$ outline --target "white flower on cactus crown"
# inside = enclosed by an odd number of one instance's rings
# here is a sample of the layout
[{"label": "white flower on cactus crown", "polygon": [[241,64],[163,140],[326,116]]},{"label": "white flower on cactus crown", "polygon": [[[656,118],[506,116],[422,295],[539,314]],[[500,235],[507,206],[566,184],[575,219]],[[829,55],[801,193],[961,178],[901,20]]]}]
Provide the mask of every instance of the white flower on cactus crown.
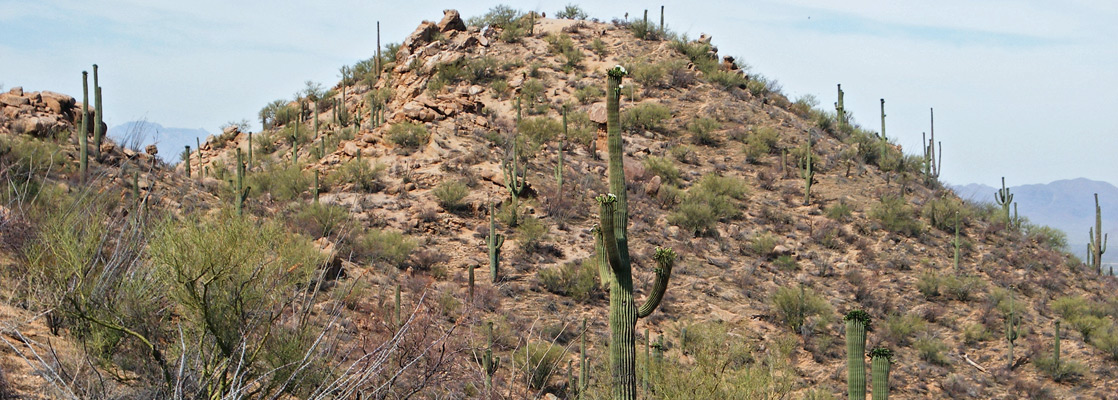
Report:
[{"label": "white flower on cactus crown", "polygon": [[623,73],[627,73],[626,69],[621,65],[619,63],[617,66],[616,64],[614,68],[618,69]]}]

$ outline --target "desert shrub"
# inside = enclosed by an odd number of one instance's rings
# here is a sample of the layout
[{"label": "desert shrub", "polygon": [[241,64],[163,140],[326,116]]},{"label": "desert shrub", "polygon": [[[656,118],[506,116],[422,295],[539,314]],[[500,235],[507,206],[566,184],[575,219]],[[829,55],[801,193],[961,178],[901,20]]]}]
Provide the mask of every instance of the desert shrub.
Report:
[{"label": "desert shrub", "polygon": [[597,135],[597,126],[589,118],[588,114],[584,112],[572,112],[568,114],[567,139],[583,147],[589,153],[593,154],[595,150]]},{"label": "desert shrub", "polygon": [[643,130],[659,132],[663,130],[664,121],[671,118],[671,112],[668,107],[657,103],[641,103],[622,112],[621,119],[622,129],[629,132],[638,132]]},{"label": "desert shrub", "polygon": [[811,119],[813,108],[819,105],[819,101],[813,94],[805,94],[796,100],[790,107],[790,111],[802,118]]},{"label": "desert shrub", "polygon": [[1118,326],[1112,324],[1104,329],[1097,330],[1094,335],[1093,339],[1090,343],[1105,354],[1109,358],[1114,361],[1118,361]]},{"label": "desert shrub", "polygon": [[329,237],[337,233],[347,219],[349,214],[345,208],[337,205],[320,203],[308,203],[297,206],[294,214],[288,222],[289,226],[295,231],[312,238]]},{"label": "desert shrub", "polygon": [[648,156],[643,163],[645,168],[648,173],[660,177],[664,183],[676,184],[679,183],[680,177],[680,172],[678,169],[670,159],[664,157],[654,156]]},{"label": "desert shrub", "polygon": [[420,123],[406,122],[395,124],[388,129],[387,135],[390,142],[410,153],[422,146],[427,144],[430,136],[425,126]]},{"label": "desert shrub", "polygon": [[798,270],[799,266],[794,257],[787,255],[781,255],[774,260],[774,265],[783,271],[793,271]]},{"label": "desert shrub", "polygon": [[772,296],[770,300],[777,313],[778,319],[795,332],[802,333],[804,326],[814,327],[818,329],[825,329],[834,318],[834,310],[826,299],[819,295],[815,291],[801,285],[797,287],[792,286],[780,287]]},{"label": "desert shrub", "polygon": [[525,105],[528,109],[529,114],[533,112],[533,107],[538,103],[546,103],[546,99],[543,98],[546,87],[541,79],[534,78],[530,78],[521,86],[520,96]]},{"label": "desert shrub", "polygon": [[[270,193],[273,199],[279,201],[290,201],[300,196],[304,191],[308,191],[312,184],[311,179],[304,173],[300,167],[286,163],[265,163],[262,170],[248,175],[248,181],[247,185],[251,187],[250,195],[257,195],[263,193]],[[227,188],[226,195],[232,198],[233,192]]]},{"label": "desert shrub", "polygon": [[949,361],[944,353],[948,347],[940,340],[930,335],[922,335],[915,341],[914,346],[920,358],[925,361],[935,365],[944,366],[949,365]]},{"label": "desert shrub", "polygon": [[762,156],[770,154],[778,150],[777,146],[779,135],[776,130],[770,127],[763,127],[754,131],[747,136],[744,150],[748,161],[752,163],[757,163]]},{"label": "desert shrub", "polygon": [[1027,237],[1032,241],[1050,249],[1058,251],[1066,251],[1068,247],[1067,234],[1058,229],[1043,225],[1027,224],[1025,227]]},{"label": "desert shrub", "polygon": [[490,83],[490,87],[492,90],[492,97],[499,99],[503,99],[509,90],[509,86],[507,81],[503,79],[496,79]]},{"label": "desert shrub", "polygon": [[591,43],[591,51],[600,57],[604,57],[608,52],[605,43],[599,38],[595,38]]},{"label": "desert shrub", "polygon": [[982,324],[975,324],[968,324],[964,329],[964,343],[971,345],[984,341],[990,340],[994,335]]},{"label": "desert shrub", "polygon": [[976,276],[962,275],[949,275],[942,278],[941,284],[944,291],[949,297],[955,300],[964,302],[972,300],[975,293],[983,289],[985,285],[981,278]]},{"label": "desert shrub", "polygon": [[522,14],[519,10],[511,8],[510,6],[501,4],[493,7],[485,15],[468,18],[466,22],[469,26],[474,26],[479,28],[483,28],[489,26],[506,28],[510,26],[520,18]]},{"label": "desert shrub", "polygon": [[922,294],[925,299],[930,299],[940,295],[940,288],[942,283],[942,279],[938,274],[929,271],[922,274],[918,279],[916,284],[918,291]]},{"label": "desert shrub", "polygon": [[0,161],[6,170],[2,172],[8,177],[16,181],[27,181],[51,173],[67,173],[75,170],[58,145],[45,141],[17,136],[6,135],[0,138]]},{"label": "desert shrub", "polygon": [[723,89],[738,88],[745,88],[754,81],[747,79],[744,74],[738,71],[732,71],[717,69],[704,74],[704,77],[711,83]]},{"label": "desert shrub", "polygon": [[587,13],[578,6],[574,4],[567,4],[564,8],[555,13],[555,17],[559,19],[569,19],[584,20],[588,17]]},{"label": "desert shrub", "polygon": [[695,148],[689,145],[681,144],[680,145],[672,146],[669,151],[672,157],[678,161],[684,163],[688,163],[692,164],[697,163]]},{"label": "desert shrub", "polygon": [[664,66],[660,64],[648,62],[647,60],[636,60],[625,63],[625,67],[633,81],[641,85],[641,87],[646,89],[651,88],[657,88],[662,86],[664,81],[665,71]]},{"label": "desert shrub", "polygon": [[543,220],[532,216],[524,216],[523,220],[517,225],[518,237],[521,248],[527,253],[532,253],[539,250],[541,242],[546,238],[549,228]]},{"label": "desert shrub", "polygon": [[746,195],[745,184],[740,179],[729,177],[723,177],[713,174],[707,174],[698,183],[687,191],[678,209],[668,216],[668,222],[690,231],[695,234],[699,234],[709,231],[716,222],[734,218],[740,215],[738,200],[744,199]]},{"label": "desert shrub", "polygon": [[466,184],[459,180],[446,180],[437,185],[432,191],[440,206],[446,210],[451,212],[459,210],[463,207],[462,199],[466,197],[469,193],[469,189]]},{"label": "desert shrub", "polygon": [[1070,326],[1082,335],[1085,342],[1091,342],[1093,336],[1099,332],[1105,332],[1104,329],[1110,324],[1107,320],[1097,316],[1085,314],[1076,317],[1069,320]]},{"label": "desert shrub", "polygon": [[749,250],[754,254],[758,256],[767,258],[774,255],[774,250],[777,244],[777,237],[769,232],[765,232],[755,235],[749,242]]},{"label": "desert shrub", "polygon": [[[679,363],[675,357],[654,357],[658,362],[651,364],[660,366],[651,370],[651,392],[656,394],[655,398],[672,399],[740,399],[785,398],[790,396],[793,376],[789,354],[795,350],[795,340],[786,337],[778,338],[771,351],[759,351],[752,343],[740,339],[740,333],[732,331],[728,324],[716,322],[708,322],[686,326],[686,340],[682,340],[680,350],[688,356],[686,364]],[[600,398],[608,398],[608,393]]]},{"label": "desert shrub", "polygon": [[530,342],[525,349],[519,349],[513,352],[513,361],[515,366],[525,372],[528,376],[530,387],[540,389],[545,387],[554,370],[558,369],[558,364],[561,360],[564,352],[563,346],[555,343],[545,342]]},{"label": "desert shrub", "polygon": [[884,339],[899,346],[904,346],[912,342],[918,332],[924,332],[927,328],[927,322],[918,315],[912,313],[904,314],[899,314],[891,313],[885,317],[884,323],[880,324],[882,331],[882,335]]},{"label": "desert shrub", "polygon": [[354,190],[367,193],[374,193],[384,189],[385,185],[382,180],[387,166],[382,163],[370,164],[370,160],[354,159],[346,162],[332,172],[326,179],[327,184],[334,186],[339,186],[345,184],[352,184]]},{"label": "desert shrub", "polygon": [[595,102],[604,97],[605,93],[601,87],[596,85],[588,85],[576,90],[574,94],[580,104],[589,104]]},{"label": "desert shrub", "polygon": [[580,262],[570,262],[557,267],[539,269],[538,278],[545,289],[553,293],[570,297],[574,300],[580,302],[587,302],[599,296],[598,275],[597,267],[592,259],[585,259]]},{"label": "desert shrub", "polygon": [[851,208],[845,201],[842,200],[830,206],[825,209],[825,215],[830,219],[844,222],[849,220],[852,214]]},{"label": "desert shrub", "polygon": [[390,266],[403,267],[417,246],[416,241],[401,233],[389,230],[369,229],[352,243],[352,250],[355,257],[371,264],[378,263],[384,263]]},{"label": "desert shrub", "polygon": [[1049,306],[1055,313],[1066,320],[1070,320],[1089,313],[1091,310],[1091,306],[1086,299],[1081,296],[1061,296],[1052,301]]},{"label": "desert shrub", "polygon": [[1058,382],[1073,381],[1083,376],[1087,369],[1082,363],[1062,357],[1059,366],[1056,365],[1054,356],[1050,353],[1046,353],[1037,356],[1033,361],[1038,370],[1049,376],[1053,380]]},{"label": "desert shrub", "polygon": [[711,46],[709,42],[690,41],[685,34],[671,42],[671,48],[685,56],[693,63],[697,69],[705,74],[711,73],[719,67],[718,61],[711,51]]},{"label": "desert shrub", "polygon": [[533,118],[526,118],[521,121],[519,125],[519,131],[532,141],[533,147],[530,152],[537,152],[540,146],[549,143],[557,137],[563,130],[562,124],[554,119],[546,117],[537,117]]},{"label": "desert shrub", "polygon": [[953,197],[937,197],[924,203],[922,211],[923,217],[927,219],[930,225],[939,229],[945,232],[953,233],[955,228],[956,216],[958,218],[960,229],[964,228],[969,217],[970,217],[969,210],[961,201]]},{"label": "desert shrub", "polygon": [[920,222],[916,218],[915,210],[907,203],[903,197],[892,195],[886,195],[882,197],[881,202],[872,207],[870,211],[870,217],[878,221],[887,230],[905,235],[910,237],[917,236],[922,233],[923,228]]},{"label": "desert shrub", "polygon": [[722,127],[715,119],[708,117],[697,117],[687,124],[687,129],[692,133],[692,142],[698,145],[713,146],[718,146],[720,142],[713,133]]}]

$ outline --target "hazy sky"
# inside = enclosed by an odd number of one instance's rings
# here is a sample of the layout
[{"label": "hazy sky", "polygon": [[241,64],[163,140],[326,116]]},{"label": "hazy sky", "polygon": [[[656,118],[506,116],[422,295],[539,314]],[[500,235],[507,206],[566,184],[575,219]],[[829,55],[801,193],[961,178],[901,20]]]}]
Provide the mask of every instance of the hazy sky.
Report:
[{"label": "hazy sky", "polygon": [[[878,130],[878,98],[886,98],[887,132],[911,153],[919,152],[921,131],[928,131],[928,108],[935,107],[937,139],[943,141],[943,181],[996,185],[1003,174],[1012,186],[1081,176],[1118,184],[1118,124],[1110,117],[1118,108],[1118,3],[1111,1],[819,1],[779,1],[587,2],[580,5],[592,16],[606,21],[629,12],[631,19],[647,7],[655,21],[661,4],[665,5],[668,27],[694,37],[708,32],[723,55],[733,55],[753,66],[753,70],[779,81],[790,98],[813,93],[827,109],[835,100],[835,83],[843,83],[847,107],[861,123]],[[0,84],[34,90],[55,90],[80,97],[80,71],[99,63],[107,118],[111,125],[142,118],[170,127],[201,128],[214,132],[224,122],[247,119],[257,125],[256,112],[272,99],[289,98],[308,80],[336,84],[340,66],[371,57],[375,50],[375,21],[381,21],[383,43],[399,42],[424,19],[439,20],[444,8],[456,8],[465,16],[479,15],[497,3],[448,1],[375,2],[367,1],[156,1],[134,0],[72,1],[0,1]],[[554,13],[568,1],[504,1],[516,8]]]}]

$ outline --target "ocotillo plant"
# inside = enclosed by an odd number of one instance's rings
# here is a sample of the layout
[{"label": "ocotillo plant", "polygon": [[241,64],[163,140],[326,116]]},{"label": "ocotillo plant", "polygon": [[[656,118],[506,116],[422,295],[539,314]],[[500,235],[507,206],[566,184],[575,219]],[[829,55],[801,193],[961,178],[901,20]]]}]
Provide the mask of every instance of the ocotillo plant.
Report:
[{"label": "ocotillo plant", "polygon": [[872,400],[888,400],[889,384],[888,380],[893,354],[892,350],[885,348],[877,347],[870,351],[871,363],[872,385]]},{"label": "ocotillo plant", "polygon": [[1091,236],[1088,248],[1091,253],[1091,261],[1098,274],[1102,275],[1101,262],[1101,256],[1105,253],[1108,235],[1102,233],[1101,219],[1101,208],[1098,201],[1098,195],[1096,192],[1094,195],[1096,207],[1095,210],[1095,228],[1090,231]]},{"label": "ocotillo plant", "polygon": [[235,179],[230,182],[233,192],[235,204],[235,210],[238,216],[243,215],[243,205],[246,200],[251,189],[251,187],[245,186],[245,167],[241,150],[237,147],[236,156],[236,172]]},{"label": "ocotillo plant", "polygon": [[499,272],[500,254],[504,241],[504,236],[496,232],[496,225],[493,204],[489,203],[489,233],[487,237],[487,244],[491,274],[491,278],[492,282],[498,282],[500,278]]},{"label": "ocotillo plant", "polygon": [[847,354],[848,384],[848,400],[864,400],[866,388],[865,381],[865,352],[866,332],[872,330],[870,316],[863,310],[854,310],[849,312],[844,316]]},{"label": "ocotillo plant", "polygon": [[89,129],[89,118],[90,116],[88,108],[89,97],[88,92],[88,75],[87,71],[82,71],[83,88],[82,121],[81,130],[78,135],[79,148],[79,168],[82,180],[84,181],[88,171],[88,152],[87,133]]},{"label": "ocotillo plant", "polygon": [[98,64],[93,64],[93,70],[94,84],[93,88],[94,94],[94,108],[95,116],[93,153],[96,159],[100,160],[100,148],[104,133],[102,126],[103,122],[103,118],[101,94],[101,88],[99,84]]},{"label": "ocotillo plant", "polygon": [[1012,369],[1015,363],[1014,350],[1015,342],[1019,336],[1020,319],[1016,315],[1012,292],[1010,292],[1010,296],[1009,298],[1010,304],[1008,313],[1005,318],[1005,337],[1008,343],[1008,358],[1007,369]]},{"label": "ocotillo plant", "polygon": [[607,263],[610,300],[609,320],[611,333],[609,349],[613,400],[632,400],[636,398],[635,345],[635,326],[638,318],[649,316],[659,305],[666,290],[676,255],[671,249],[657,247],[654,256],[658,266],[655,270],[655,280],[646,300],[640,307],[636,306],[633,297],[632,267],[628,247],[628,212],[619,111],[620,84],[627,71],[622,67],[617,66],[607,71],[607,123],[609,158],[608,172],[611,193],[596,197],[600,207],[600,225],[596,239],[598,247],[605,250],[605,257],[598,257]]},{"label": "ocotillo plant", "polygon": [[846,114],[844,106],[844,93],[841,88],[841,84],[837,84],[837,101],[835,102],[836,114],[836,121],[839,132],[840,130],[841,132],[846,122]]},{"label": "ocotillo plant", "polygon": [[998,205],[1002,207],[1005,217],[1006,223],[1011,223],[1009,210],[1010,206],[1013,202],[1013,195],[1005,185],[1005,178],[1002,176],[1002,188],[995,193],[995,200]]},{"label": "ocotillo plant", "polygon": [[485,389],[488,394],[492,388],[492,380],[500,365],[500,357],[494,357],[492,353],[493,343],[493,326],[492,322],[487,322],[486,337],[487,335],[487,347],[482,358],[482,365],[485,375]]},{"label": "ocotillo plant", "polygon": [[512,163],[510,164],[507,159],[502,161],[502,169],[504,173],[505,184],[511,195],[510,210],[510,218],[508,222],[511,227],[517,227],[517,212],[519,196],[523,193],[527,174],[527,166],[521,170],[519,163],[519,158],[517,142],[517,138],[515,135],[512,140],[513,144],[512,153]]},{"label": "ocotillo plant", "polygon": [[186,174],[188,178],[191,177],[190,159],[191,147],[186,144],[185,150],[181,157],[183,161]]},{"label": "ocotillo plant", "polygon": [[805,181],[805,190],[804,205],[810,205],[811,188],[815,173],[812,165],[813,153],[812,154],[813,141],[809,135],[809,141],[805,144],[806,148],[806,154],[802,163],[801,176]]}]

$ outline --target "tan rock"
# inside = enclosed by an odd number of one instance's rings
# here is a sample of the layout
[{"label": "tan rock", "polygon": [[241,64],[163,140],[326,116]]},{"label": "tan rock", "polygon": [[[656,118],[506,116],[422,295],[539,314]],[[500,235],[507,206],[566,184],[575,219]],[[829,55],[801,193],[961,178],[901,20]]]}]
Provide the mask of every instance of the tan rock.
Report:
[{"label": "tan rock", "polygon": [[0,94],[0,103],[8,106],[17,107],[30,104],[30,99],[8,93],[10,94]]},{"label": "tan rock", "polygon": [[369,144],[377,143],[378,139],[377,139],[376,135],[375,135],[371,133],[367,133],[363,135],[362,134],[361,140],[365,142],[366,143],[371,143]]},{"label": "tan rock", "polygon": [[343,147],[343,153],[348,156],[355,157],[360,151],[360,149],[355,142],[350,141],[346,143]]},{"label": "tan rock", "polygon": [[605,102],[599,102],[590,106],[588,114],[591,121],[600,124],[606,124],[608,115],[607,116],[606,106]]},{"label": "tan rock", "polygon": [[449,9],[444,11],[444,18],[436,25],[441,32],[456,31],[466,31],[466,26],[457,10]]},{"label": "tan rock", "polygon": [[44,102],[49,110],[55,113],[62,114],[68,113],[75,105],[76,101],[73,97],[64,94],[48,91],[43,91],[41,94]]},{"label": "tan rock", "polygon": [[154,156],[158,153],[158,149],[156,145],[152,144],[145,147],[145,153],[149,155]]},{"label": "tan rock", "polygon": [[[415,49],[430,42],[434,35],[434,33],[439,31],[438,27],[435,23],[428,21],[423,21],[416,30],[405,39],[400,49]],[[408,55],[406,52],[401,58],[399,51],[397,60],[406,59]]]},{"label": "tan rock", "polygon": [[15,86],[17,87],[13,87],[9,90],[9,94],[22,97],[24,92],[23,93],[23,88],[20,86]]},{"label": "tan rock", "polygon": [[651,196],[655,196],[658,192],[661,185],[661,177],[658,175],[654,176],[645,184],[644,189],[647,195]]}]

